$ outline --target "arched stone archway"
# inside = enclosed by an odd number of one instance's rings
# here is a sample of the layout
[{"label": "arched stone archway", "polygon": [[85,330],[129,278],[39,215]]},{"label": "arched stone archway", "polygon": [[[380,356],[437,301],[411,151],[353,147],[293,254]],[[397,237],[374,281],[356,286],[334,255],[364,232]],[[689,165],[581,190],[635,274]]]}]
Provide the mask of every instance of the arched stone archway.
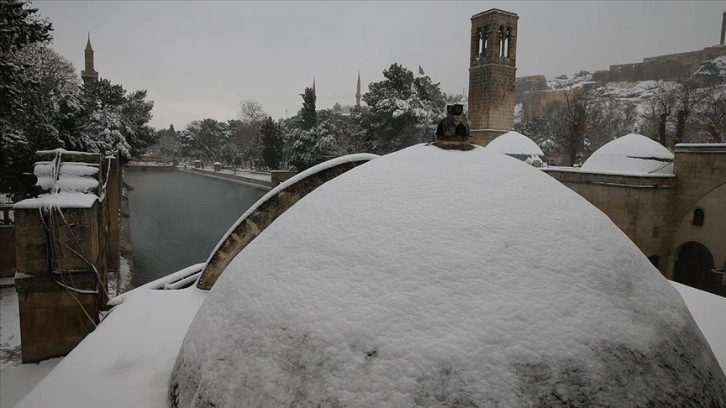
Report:
[{"label": "arched stone archway", "polygon": [[714,265],[713,256],[706,246],[694,241],[690,241],[685,243],[680,247],[674,269],[674,281],[699,289],[713,293],[722,294],[724,291],[721,281],[721,275],[712,272]]}]

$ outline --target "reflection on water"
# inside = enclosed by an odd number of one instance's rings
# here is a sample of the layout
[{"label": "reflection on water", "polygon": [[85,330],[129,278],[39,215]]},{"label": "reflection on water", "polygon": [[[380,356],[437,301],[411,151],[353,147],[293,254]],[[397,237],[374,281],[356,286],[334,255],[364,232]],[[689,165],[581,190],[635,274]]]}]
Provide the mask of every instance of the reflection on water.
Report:
[{"label": "reflection on water", "polygon": [[205,261],[222,236],[239,217],[266,192],[252,187],[184,172],[142,171],[138,169],[126,169],[125,179],[134,189],[128,192],[130,217],[131,238],[133,249],[134,278],[132,283],[135,287],[193,264]]}]

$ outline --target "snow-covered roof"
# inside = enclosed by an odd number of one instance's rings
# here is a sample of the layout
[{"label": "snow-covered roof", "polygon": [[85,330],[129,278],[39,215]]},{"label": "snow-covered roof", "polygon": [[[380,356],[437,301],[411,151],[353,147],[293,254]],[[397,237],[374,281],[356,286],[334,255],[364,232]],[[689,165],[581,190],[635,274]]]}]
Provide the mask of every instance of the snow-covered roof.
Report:
[{"label": "snow-covered roof", "polygon": [[603,172],[619,174],[673,174],[673,163],[674,155],[666,148],[650,138],[639,134],[632,133],[609,142],[594,152],[581,167],[582,171],[593,172]]},{"label": "snow-covered roof", "polygon": [[486,147],[489,150],[505,154],[516,155],[535,155],[542,156],[543,152],[535,142],[528,137],[515,131],[510,131],[499,136],[489,143]]},{"label": "snow-covered roof", "polygon": [[494,405],[507,406],[547,405],[546,396],[577,400],[581,405],[673,405],[691,396],[726,404],[725,377],[677,292],[624,234],[601,212],[554,179],[520,161],[480,148],[465,152],[420,145],[372,160],[322,185],[285,212],[235,258],[207,296],[189,328],[172,373],[169,392],[171,406],[369,406],[386,407],[449,405],[474,406]]}]

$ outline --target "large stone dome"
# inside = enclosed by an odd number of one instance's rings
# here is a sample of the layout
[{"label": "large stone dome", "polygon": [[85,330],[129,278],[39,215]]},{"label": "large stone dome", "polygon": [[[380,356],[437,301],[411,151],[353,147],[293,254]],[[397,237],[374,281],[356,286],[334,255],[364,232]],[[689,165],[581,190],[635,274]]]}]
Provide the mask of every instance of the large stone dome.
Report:
[{"label": "large stone dome", "polygon": [[535,142],[528,137],[515,131],[510,131],[497,137],[486,146],[488,150],[510,155],[523,156],[543,156],[543,152]]},{"label": "large stone dome", "polygon": [[625,174],[673,174],[673,164],[674,155],[667,149],[657,142],[643,135],[632,133],[614,140],[604,145],[592,154],[581,167],[583,171]]},{"label": "large stone dome", "polygon": [[467,152],[420,145],[372,160],[322,185],[285,212],[235,258],[211,290],[186,334],[169,385],[169,406],[309,407],[660,406],[726,406],[726,378],[679,295],[626,236],[601,212],[552,178],[518,160],[479,148]]}]

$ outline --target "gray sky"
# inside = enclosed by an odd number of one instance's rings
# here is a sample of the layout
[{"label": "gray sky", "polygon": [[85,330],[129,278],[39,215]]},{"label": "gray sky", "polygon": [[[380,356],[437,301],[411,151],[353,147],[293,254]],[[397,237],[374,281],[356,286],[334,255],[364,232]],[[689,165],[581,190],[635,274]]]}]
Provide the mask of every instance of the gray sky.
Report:
[{"label": "gray sky", "polygon": [[726,10],[724,2],[622,2],[500,2],[370,2],[213,2],[131,1],[109,2],[34,1],[32,5],[53,22],[53,48],[82,69],[86,36],[89,29],[95,53],[95,67],[101,76],[130,90],[147,89],[149,98],[155,102],[151,125],[164,128],[173,123],[178,130],[193,120],[209,117],[225,121],[236,117],[241,99],[257,99],[274,118],[292,116],[301,107],[300,93],[316,79],[318,108],[329,108],[336,102],[353,105],[356,77],[360,70],[364,94],[370,82],[382,80],[382,71],[395,61],[416,72],[419,64],[446,93],[461,93],[468,85],[468,64],[470,16],[494,7],[519,14],[517,60],[518,76],[544,74],[547,78],[587,70],[607,69],[610,64],[638,62],[645,57],[695,50],[719,43],[722,13]]}]

